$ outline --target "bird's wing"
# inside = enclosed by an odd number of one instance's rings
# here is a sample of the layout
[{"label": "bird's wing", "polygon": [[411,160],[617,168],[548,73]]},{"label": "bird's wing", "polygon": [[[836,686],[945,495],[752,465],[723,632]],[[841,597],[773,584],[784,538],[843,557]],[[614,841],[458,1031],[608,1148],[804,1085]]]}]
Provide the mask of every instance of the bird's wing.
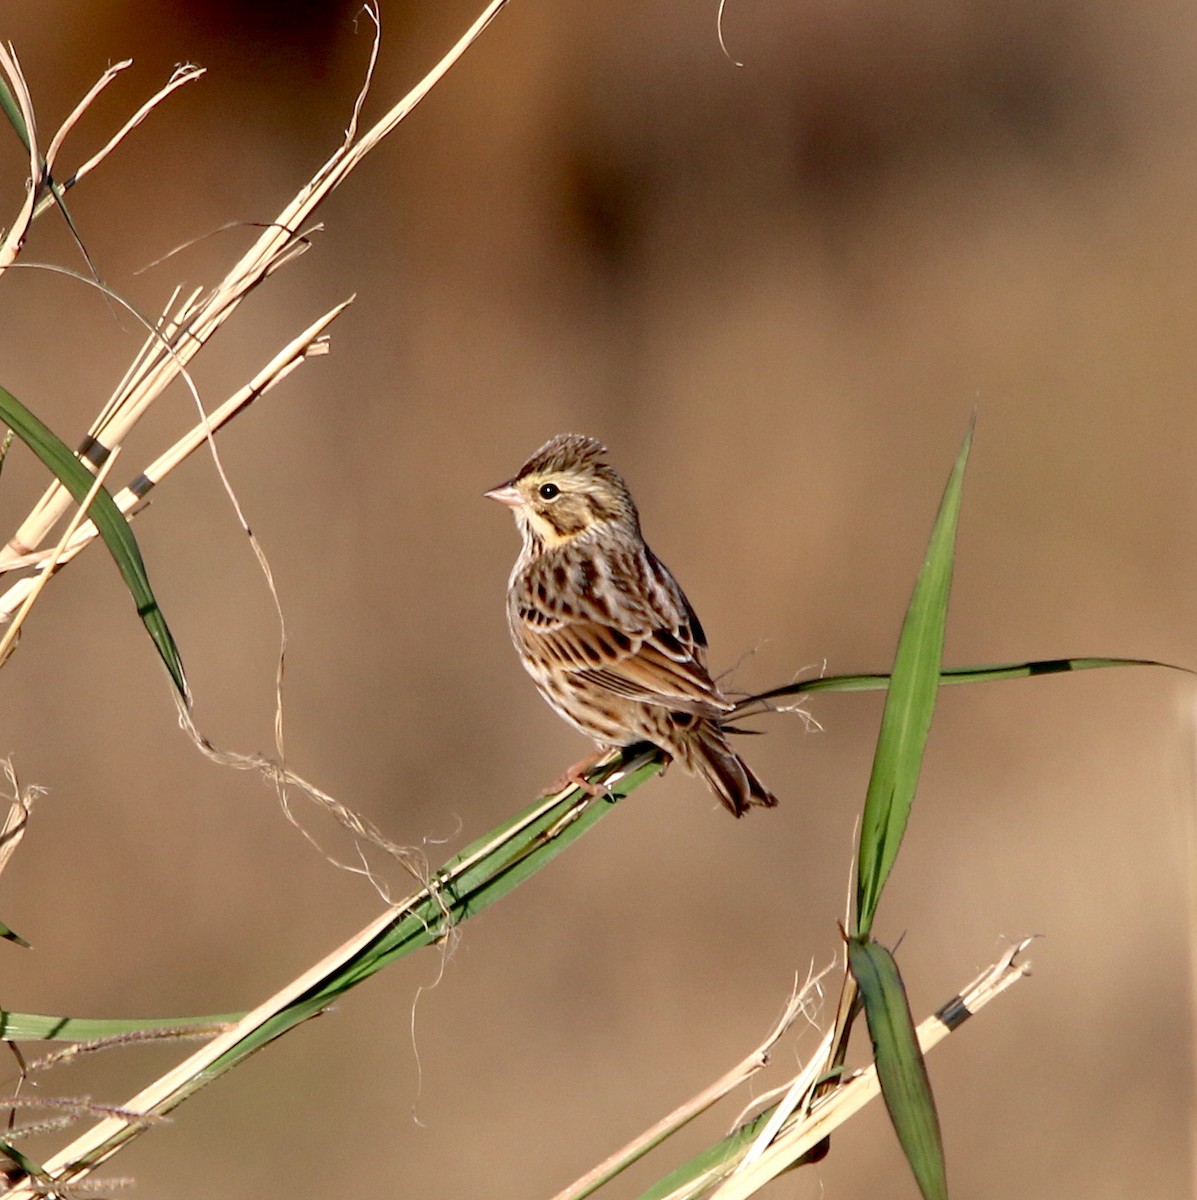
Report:
[{"label": "bird's wing", "polygon": [[715,719],[732,709],[702,666],[673,631],[666,629],[649,630],[643,635],[630,635],[612,626],[591,620],[555,618],[553,625],[521,619],[514,625],[523,649],[541,668],[563,671],[623,697]]},{"label": "bird's wing", "polygon": [[564,616],[530,590],[512,610],[512,628],[525,654],[542,667],[566,672],[623,697],[715,719],[733,708],[711,679],[705,665],[705,640],[696,616],[675,582],[664,572],[670,603],[655,611],[622,609],[619,624],[593,613]]}]

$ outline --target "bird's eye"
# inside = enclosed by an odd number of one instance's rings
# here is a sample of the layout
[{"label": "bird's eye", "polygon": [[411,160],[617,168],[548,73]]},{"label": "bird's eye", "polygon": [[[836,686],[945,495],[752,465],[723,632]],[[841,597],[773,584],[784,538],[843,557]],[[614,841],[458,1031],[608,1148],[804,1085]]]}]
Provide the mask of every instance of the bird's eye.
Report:
[{"label": "bird's eye", "polygon": [[560,488],[554,483],[548,482],[541,485],[538,489],[538,493],[541,498],[545,500],[550,500],[556,497],[560,492]]}]

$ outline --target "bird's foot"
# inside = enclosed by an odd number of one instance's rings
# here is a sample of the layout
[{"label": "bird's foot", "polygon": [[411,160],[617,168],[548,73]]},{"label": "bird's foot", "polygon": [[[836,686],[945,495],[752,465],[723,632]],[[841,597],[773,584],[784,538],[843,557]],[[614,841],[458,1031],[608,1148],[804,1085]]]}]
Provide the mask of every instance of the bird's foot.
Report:
[{"label": "bird's foot", "polygon": [[572,787],[579,788],[592,798],[609,794],[605,786],[593,784],[585,775],[607,755],[608,749],[598,749],[572,765],[546,789],[546,795],[554,795]]}]

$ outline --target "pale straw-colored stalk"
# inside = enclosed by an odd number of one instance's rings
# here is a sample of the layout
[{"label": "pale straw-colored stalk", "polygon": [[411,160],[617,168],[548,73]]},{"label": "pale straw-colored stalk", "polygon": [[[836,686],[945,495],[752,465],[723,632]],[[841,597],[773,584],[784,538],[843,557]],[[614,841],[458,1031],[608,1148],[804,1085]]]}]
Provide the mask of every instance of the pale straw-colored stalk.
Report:
[{"label": "pale straw-colored stalk", "polygon": [[[491,0],[477,19],[423,79],[359,138],[356,125],[370,78],[360,93],[342,144],[272,222],[267,223],[252,246],[207,296],[185,303],[139,359],[138,366],[120,385],[88,433],[88,444],[98,443],[109,452],[122,442],[149,406],[180,373],[255,287],[306,247],[304,229],[316,208],[419,104],[504,7],[508,0]],[[56,481],[48,489],[5,550],[0,550],[0,570],[13,558],[40,547],[49,530],[70,504],[69,494]],[[9,74],[18,70],[15,61],[0,56],[0,63]],[[27,118],[32,135],[32,111]],[[18,90],[19,100],[27,91]]]},{"label": "pale straw-colored stalk", "polygon": [[[284,347],[251,380],[210,413],[143,470],[135,483],[114,493],[113,500],[122,513],[130,516],[144,503],[147,492],[205,443],[209,435],[220,429],[312,356],[327,352],[326,329],[351,302],[344,301],[327,312]],[[4,569],[13,570],[36,567],[40,574],[20,579],[0,595],[0,621],[6,619],[25,599],[51,563],[55,568],[72,559],[98,536],[94,523],[86,520],[57,550],[33,551],[9,560]]]},{"label": "pale straw-colored stalk", "polygon": [[[710,1195],[710,1200],[744,1200],[791,1166],[837,1128],[881,1093],[875,1066],[868,1067],[817,1098],[788,1121],[753,1161],[737,1163],[729,1175],[726,1163],[706,1186],[726,1176],[726,1181]],[[926,1055],[966,1020],[1030,972],[1030,965],[1017,959],[1030,943],[1028,938],[1013,946],[935,1014],[924,1019],[916,1029],[921,1052]],[[808,1096],[830,1049],[833,1030],[811,1057],[809,1065],[797,1077]],[[697,1193],[690,1187],[662,1200],[682,1200]]]}]

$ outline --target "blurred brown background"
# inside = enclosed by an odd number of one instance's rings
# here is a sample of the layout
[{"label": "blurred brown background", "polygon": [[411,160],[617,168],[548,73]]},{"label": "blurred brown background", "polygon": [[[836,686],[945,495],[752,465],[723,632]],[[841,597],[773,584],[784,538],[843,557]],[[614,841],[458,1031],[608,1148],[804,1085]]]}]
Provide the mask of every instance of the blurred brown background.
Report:
[{"label": "blurred brown background", "polygon": [[[1188,5],[731,0],[719,49],[715,3],[514,0],[466,59],[325,207],[313,250],[252,298],[196,363],[204,398],[215,405],[319,312],[354,292],[328,358],[311,363],[232,426],[220,445],[231,479],[272,564],[288,621],[287,742],[290,765],[437,861],[523,805],[585,747],[537,698],[506,640],[502,592],[518,544],[508,516],[480,498],[550,434],[573,429],[605,438],[638,497],[648,537],[686,586],[711,636],[713,663],[746,688],[773,685],[804,668],[885,669],[951,457],[977,412],[947,653],[955,664],[1091,653],[1197,663],[1194,451],[1197,447],[1197,14]],[[433,953],[407,960],[202,1094],[112,1165],[151,1197],[364,1194],[544,1198],[736,1061],[772,1023],[795,972],[832,958],[881,701],[848,695],[814,702],[822,733],[780,716],[748,749],[783,806],[735,823],[680,772],[645,787],[548,871],[465,930],[442,975]],[[968,1197],[1192,1195],[1192,687],[1180,676],[1145,669],[950,690],[942,698],[910,834],[882,909],[879,936],[896,941],[918,1015],[940,1004],[1016,936],[1035,932],[1034,975],[931,1057],[953,1186]],[[0,680],[4,739],[24,780],[50,789],[0,890],[0,913],[37,948],[5,954],[4,1008],[90,1015],[170,1015],[249,1007],[374,916],[379,902],[364,882],[330,868],[285,821],[261,782],[208,764],[179,733],[166,683],[108,560],[93,550],[52,584]],[[339,143],[368,54],[370,28],[351,4],[39,3],[6,5],[4,28],[26,67],[45,139],[110,60],[136,59],[68,142],[63,165],[76,165],[182,60],[210,70],[152,117],[69,202],[92,255],[110,284],[155,313],[175,283],[212,285],[254,234],[226,223],[268,221]],[[200,454],[159,491],[136,531],[191,673],[199,725],[222,746],[269,749],[278,631],[267,592],[208,459]],[[74,443],[119,379],[141,335],[80,283],[27,269],[4,278],[0,381]],[[879,1106],[839,1134],[825,1163],[772,1185],[777,1197],[915,1196]],[[367,121],[412,86],[479,10],[459,0],[383,0],[383,46]],[[120,1101],[179,1055],[141,1050],[44,1078],[41,1090]],[[182,388],[156,411],[123,460],[129,475],[194,418]],[[700,1123],[612,1194],[629,1196],[725,1130],[730,1110]],[[41,488],[40,472],[14,454],[0,498],[11,531]],[[53,216],[38,223],[23,260],[81,264]],[[26,163],[9,136],[0,221],[16,215]],[[787,1067],[814,1042],[809,1032],[777,1056]],[[135,274],[182,242],[207,234],[170,261]]]}]

